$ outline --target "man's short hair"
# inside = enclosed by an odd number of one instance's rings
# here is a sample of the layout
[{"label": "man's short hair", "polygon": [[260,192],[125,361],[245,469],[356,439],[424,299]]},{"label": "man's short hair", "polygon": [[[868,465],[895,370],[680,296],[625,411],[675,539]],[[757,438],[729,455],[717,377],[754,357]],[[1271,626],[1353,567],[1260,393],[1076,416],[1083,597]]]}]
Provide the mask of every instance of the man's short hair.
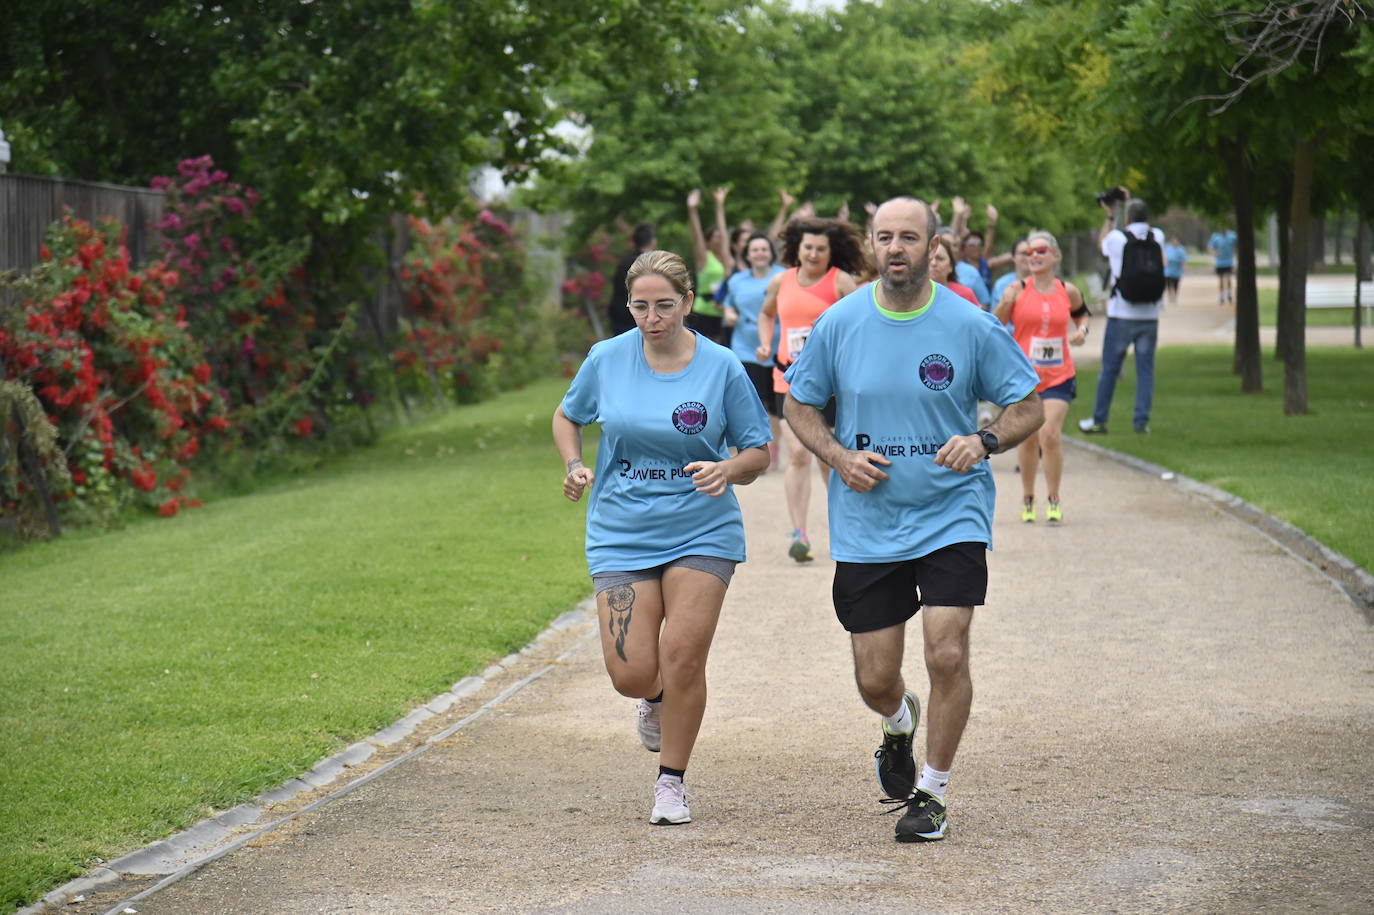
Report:
[{"label": "man's short hair", "polygon": [[1127,204],[1126,214],[1128,223],[1144,222],[1148,221],[1149,215],[1148,207],[1143,200],[1133,199]]},{"label": "man's short hair", "polygon": [[942,231],[933,210],[929,204],[911,195],[899,195],[886,200],[882,205],[898,201],[904,201],[915,204],[919,204],[926,210],[927,222],[925,229],[927,236],[927,241],[936,234]]},{"label": "man's short hair", "polygon": [[634,228],[632,236],[632,242],[636,248],[642,249],[651,245],[654,241],[656,237],[656,233],[655,226],[650,223],[641,223]]}]

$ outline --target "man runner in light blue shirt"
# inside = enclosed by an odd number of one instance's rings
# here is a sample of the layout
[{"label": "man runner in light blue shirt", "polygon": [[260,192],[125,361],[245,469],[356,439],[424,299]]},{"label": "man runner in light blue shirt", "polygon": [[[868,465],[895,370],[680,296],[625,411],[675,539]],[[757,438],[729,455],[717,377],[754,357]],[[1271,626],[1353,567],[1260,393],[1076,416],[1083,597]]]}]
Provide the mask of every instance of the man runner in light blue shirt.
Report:
[{"label": "man runner in light blue shirt", "polygon": [[[837,561],[833,592],[837,617],[851,635],[857,685],[864,703],[883,716],[883,743],[876,754],[879,784],[904,814],[895,826],[898,842],[942,840],[947,829],[945,793],[951,767],[970,709],[969,629],[974,607],[984,603],[995,491],[986,456],[1015,447],[1044,421],[1035,372],[1017,344],[991,314],[968,308],[967,302],[930,280],[928,266],[938,224],[926,203],[902,196],[879,206],[870,228],[881,281],[863,286],[831,307],[816,323],[800,358],[789,369],[785,416],[802,442],[833,468],[829,496],[831,553]],[[926,665],[930,683],[927,761],[917,782],[912,742],[920,705],[901,677],[906,622],[921,608]],[[976,428],[979,399],[1007,407],[998,419],[982,430]],[[819,409],[834,395],[838,422],[832,435]]]}]

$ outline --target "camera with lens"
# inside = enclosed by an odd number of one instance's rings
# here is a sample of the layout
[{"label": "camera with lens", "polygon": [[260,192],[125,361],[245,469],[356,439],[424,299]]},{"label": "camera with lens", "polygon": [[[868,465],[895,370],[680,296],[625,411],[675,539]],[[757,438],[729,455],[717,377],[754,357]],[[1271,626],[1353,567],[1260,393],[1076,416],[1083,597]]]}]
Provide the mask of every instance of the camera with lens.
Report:
[{"label": "camera with lens", "polygon": [[1098,193],[1095,198],[1100,205],[1113,205],[1125,201],[1127,196],[1124,188],[1118,186]]}]

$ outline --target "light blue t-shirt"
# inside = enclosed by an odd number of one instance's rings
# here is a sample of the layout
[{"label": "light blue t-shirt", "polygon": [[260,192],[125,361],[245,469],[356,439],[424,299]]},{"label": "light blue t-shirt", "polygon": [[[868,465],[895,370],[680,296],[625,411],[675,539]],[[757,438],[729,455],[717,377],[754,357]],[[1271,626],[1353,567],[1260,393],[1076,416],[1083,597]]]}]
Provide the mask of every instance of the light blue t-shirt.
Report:
[{"label": "light blue t-shirt", "polygon": [[684,370],[671,374],[653,373],[644,357],[642,335],[637,328],[594,345],[561,403],[564,415],[578,425],[601,423],[601,439],[587,512],[586,549],[590,574],[648,569],[687,555],[704,555],[739,561],[746,559],[741,509],[731,486],[718,498],[697,493],[684,466],[694,461],[721,461],[730,457],[728,445],[741,449],[766,445],[771,437],[767,416],[741,363],[732,352],[697,333],[694,357]]},{"label": "light blue t-shirt", "polygon": [[957,281],[968,287],[974,294],[980,305],[986,310],[995,304],[988,287],[977,267],[966,262],[960,261],[955,265]]},{"label": "light blue t-shirt", "polygon": [[1236,234],[1232,229],[1224,232],[1214,232],[1209,239],[1207,247],[1215,251],[1215,267],[1233,267],[1234,250],[1237,242]]},{"label": "light blue t-shirt", "polygon": [[1018,278],[1015,269],[997,278],[992,291],[992,301],[994,309],[1001,302],[1002,296],[1006,288]]},{"label": "light blue t-shirt", "polygon": [[[758,333],[758,317],[765,299],[768,285],[773,276],[784,271],[781,266],[772,265],[768,274],[761,278],[754,276],[751,270],[741,270],[732,275],[728,282],[725,304],[736,309],[740,316],[733,331],[730,342],[731,349],[742,362],[772,366],[773,359],[760,364],[754,353],[759,344]],[[775,319],[771,352],[779,350],[781,323]]]},{"label": "light blue t-shirt", "polygon": [[1174,278],[1181,278],[1183,273],[1183,266],[1188,258],[1186,247],[1180,245],[1166,244],[1163,249],[1164,259],[1165,257],[1164,276]]},{"label": "light blue t-shirt", "polygon": [[912,317],[898,318],[878,308],[874,284],[868,284],[837,302],[815,324],[800,358],[785,372],[794,398],[817,407],[836,396],[836,438],[845,448],[883,452],[893,463],[881,468],[890,476],[867,493],[853,491],[832,470],[828,496],[831,554],[839,561],[871,563],[911,560],[957,542],[990,542],[996,488],[988,464],[982,461],[963,475],[934,463],[934,456],[952,435],[976,432],[979,399],[1005,406],[1020,401],[1034,391],[1039,379],[1019,346],[990,313],[968,308],[967,300],[937,285],[930,304]]}]

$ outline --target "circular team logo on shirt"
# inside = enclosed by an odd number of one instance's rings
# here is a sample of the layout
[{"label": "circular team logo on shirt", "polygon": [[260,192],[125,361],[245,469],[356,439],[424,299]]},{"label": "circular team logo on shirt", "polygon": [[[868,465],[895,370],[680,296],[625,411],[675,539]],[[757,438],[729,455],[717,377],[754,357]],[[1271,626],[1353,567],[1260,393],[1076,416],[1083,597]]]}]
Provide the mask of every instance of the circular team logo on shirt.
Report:
[{"label": "circular team logo on shirt", "polygon": [[950,360],[944,355],[936,353],[927,356],[920,364],[918,372],[921,381],[929,388],[936,391],[944,390],[952,383],[954,376],[954,368]]},{"label": "circular team logo on shirt", "polygon": [[700,433],[705,427],[707,422],[707,411],[705,406],[698,402],[685,402],[674,409],[672,416],[674,426],[681,434],[692,435]]}]

